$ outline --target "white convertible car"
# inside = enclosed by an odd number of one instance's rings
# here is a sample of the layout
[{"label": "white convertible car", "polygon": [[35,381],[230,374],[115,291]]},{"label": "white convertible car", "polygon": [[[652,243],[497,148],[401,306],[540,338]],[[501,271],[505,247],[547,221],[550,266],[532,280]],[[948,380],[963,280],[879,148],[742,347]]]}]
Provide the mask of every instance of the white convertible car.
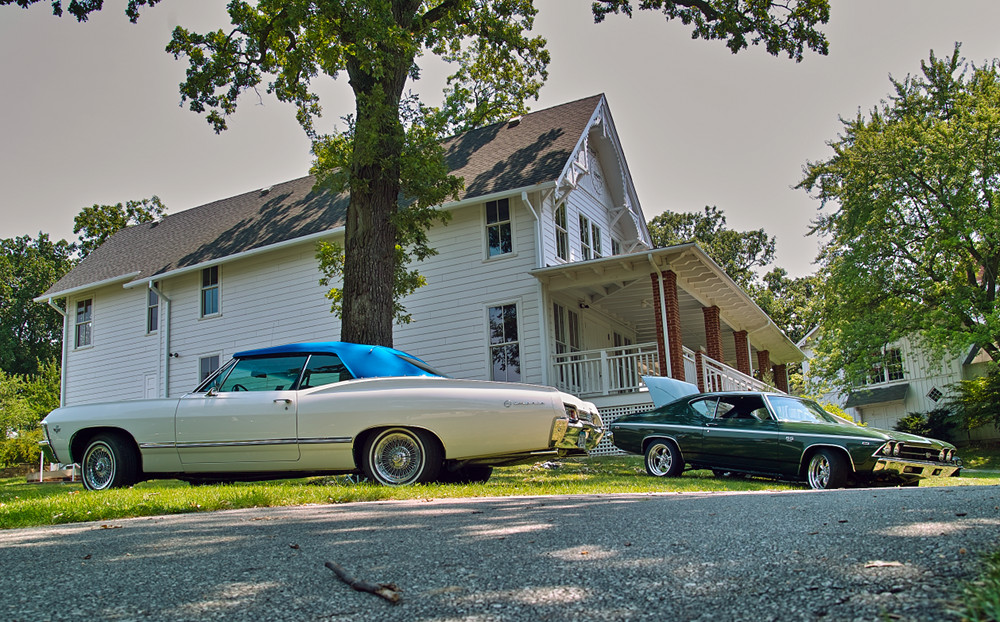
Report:
[{"label": "white convertible car", "polygon": [[195,483],[260,479],[321,474],[360,473],[380,484],[398,485],[438,481],[487,481],[494,467],[523,463],[558,456],[583,454],[596,446],[604,432],[596,406],[550,387],[445,378],[417,358],[392,348],[335,342],[295,344],[241,352],[191,393],[175,398],[79,405],[56,409],[42,421],[45,435],[42,445],[52,462],[80,463],[84,486],[92,491],[127,486],[148,478],[179,478]]}]

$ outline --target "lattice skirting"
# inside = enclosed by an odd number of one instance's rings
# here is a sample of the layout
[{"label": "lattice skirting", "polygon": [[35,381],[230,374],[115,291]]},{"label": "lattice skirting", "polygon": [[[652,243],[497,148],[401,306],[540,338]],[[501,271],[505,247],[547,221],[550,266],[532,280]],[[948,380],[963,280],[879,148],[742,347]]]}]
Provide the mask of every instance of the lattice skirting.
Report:
[{"label": "lattice skirting", "polygon": [[[606,427],[619,418],[626,415],[647,411],[652,409],[653,405],[647,402],[646,403],[616,406],[611,406],[599,409],[602,421]],[[626,452],[619,449],[612,444],[608,436],[605,436],[594,450],[589,452],[589,456],[614,455],[626,455]]]}]

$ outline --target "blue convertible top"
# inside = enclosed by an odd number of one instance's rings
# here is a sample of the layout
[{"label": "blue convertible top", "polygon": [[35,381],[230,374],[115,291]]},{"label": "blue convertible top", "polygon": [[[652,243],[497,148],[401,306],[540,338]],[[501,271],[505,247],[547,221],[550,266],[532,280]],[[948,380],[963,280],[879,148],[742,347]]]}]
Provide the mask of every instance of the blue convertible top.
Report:
[{"label": "blue convertible top", "polygon": [[234,358],[244,358],[290,354],[336,354],[355,378],[414,376],[443,376],[419,358],[398,350],[382,346],[365,345],[343,342],[311,342],[309,343],[295,343],[272,347],[245,351],[235,353]]}]

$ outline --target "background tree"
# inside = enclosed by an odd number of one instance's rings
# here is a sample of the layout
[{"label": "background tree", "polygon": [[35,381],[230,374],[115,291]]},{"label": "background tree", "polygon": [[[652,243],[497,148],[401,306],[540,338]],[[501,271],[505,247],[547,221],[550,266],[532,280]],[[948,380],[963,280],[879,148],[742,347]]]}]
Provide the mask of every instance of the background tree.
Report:
[{"label": "background tree", "polygon": [[74,219],[74,233],[79,234],[78,252],[81,259],[85,257],[118,231],[132,225],[161,220],[166,212],[166,207],[156,195],[148,199],[130,200],[123,206],[122,202],[114,205],[95,205],[83,209]]},{"label": "background tree", "polygon": [[60,402],[60,368],[57,360],[50,360],[40,366],[36,373],[23,375],[6,373],[0,369],[0,468],[12,466],[21,463],[37,464],[39,457],[38,443],[41,439],[40,420],[52,410],[58,407]]},{"label": "background tree", "polygon": [[654,246],[662,247],[696,241],[702,249],[719,264],[734,281],[745,289],[757,288],[760,284],[759,270],[771,264],[774,258],[776,240],[762,229],[750,231],[738,231],[727,228],[724,212],[713,206],[706,206],[703,212],[689,212],[683,213],[665,212],[651,219],[648,226]]},{"label": "background tree", "polygon": [[60,357],[63,325],[63,317],[46,305],[36,303],[32,300],[43,293],[73,266],[73,246],[63,240],[52,242],[47,234],[40,233],[36,239],[26,236],[0,240],[0,371],[18,375],[35,373],[40,363]]},{"label": "background tree", "polygon": [[821,288],[821,280],[816,274],[791,279],[784,268],[776,267],[762,277],[764,287],[755,289],[752,295],[756,302],[793,342],[798,342],[813,328],[820,323],[819,305],[815,304]]},{"label": "background tree", "polygon": [[[296,107],[298,121],[313,141],[318,182],[329,190],[350,192],[343,253],[332,253],[342,259],[343,288],[332,297],[341,303],[342,340],[392,345],[392,319],[397,313],[398,278],[419,285],[419,279],[399,265],[430,254],[425,231],[441,213],[432,208],[458,193],[462,181],[449,175],[437,140],[446,132],[474,127],[527,112],[526,99],[535,98],[544,80],[549,57],[542,38],[528,36],[536,13],[532,0],[375,0],[347,3],[312,0],[260,0],[254,3],[234,0],[227,6],[232,28],[199,35],[177,26],[167,49],[177,57],[186,55],[190,65],[180,93],[193,111],[204,112],[215,131],[223,131],[243,92],[258,89],[268,75],[266,91]],[[694,26],[694,37],[724,40],[733,52],[760,43],[771,53],[800,59],[804,47],[826,54],[826,39],[815,27],[828,21],[829,0],[791,0],[744,3],[737,0],[643,0],[638,8],[662,11],[666,17]],[[322,108],[311,82],[320,75],[335,78],[345,73],[355,94],[355,109],[342,133],[320,134],[315,127]],[[429,53],[459,67],[449,79],[442,107],[430,108],[403,94],[408,81],[419,77],[418,59]],[[632,13],[629,0],[603,0],[592,4],[596,22],[612,13]],[[101,0],[71,0],[67,10],[81,21],[103,6]],[[156,5],[160,0],[129,0],[125,13],[135,22],[140,7]],[[31,6],[40,0],[0,0],[0,5]],[[62,15],[61,0],[51,0],[54,14]]]},{"label": "background tree", "polygon": [[940,357],[975,347],[984,349],[995,361],[1000,359],[1000,311],[997,306],[997,272],[1000,265],[1000,88],[997,60],[977,67],[960,58],[958,44],[950,57],[938,58],[932,52],[918,75],[891,81],[895,92],[866,116],[843,121],[844,131],[831,145],[834,153],[828,160],[807,164],[801,186],[833,210],[818,217],[814,231],[830,236],[821,253],[821,275],[825,279],[818,358],[812,368],[828,380],[844,385],[862,382],[888,344],[911,334]]}]

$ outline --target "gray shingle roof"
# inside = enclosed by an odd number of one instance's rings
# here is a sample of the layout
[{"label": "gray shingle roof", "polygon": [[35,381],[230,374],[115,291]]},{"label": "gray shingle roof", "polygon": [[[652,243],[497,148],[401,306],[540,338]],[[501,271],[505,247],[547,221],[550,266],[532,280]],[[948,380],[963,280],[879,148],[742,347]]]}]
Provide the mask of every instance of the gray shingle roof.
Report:
[{"label": "gray shingle roof", "polygon": [[[128,227],[113,236],[44,293],[46,297],[138,273],[137,279],[148,279],[156,275],[338,228],[344,225],[349,197],[314,189],[315,178],[307,176],[271,187],[268,191],[257,190],[169,215],[159,222]],[[557,180],[604,95],[597,95],[526,115],[517,123],[504,122],[471,131],[445,140],[446,158],[452,173],[465,179],[465,188],[459,197],[463,200]]]}]

